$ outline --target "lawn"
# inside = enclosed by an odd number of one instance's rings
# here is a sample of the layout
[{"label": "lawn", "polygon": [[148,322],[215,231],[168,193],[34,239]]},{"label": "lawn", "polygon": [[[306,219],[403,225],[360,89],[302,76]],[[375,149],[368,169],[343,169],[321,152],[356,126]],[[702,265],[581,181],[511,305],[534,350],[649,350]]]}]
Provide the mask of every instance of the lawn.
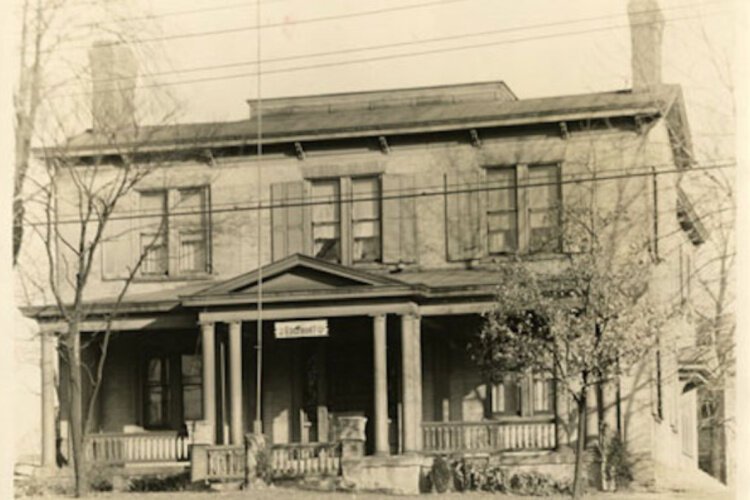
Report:
[{"label": "lawn", "polygon": [[[321,492],[289,487],[269,487],[250,491],[201,492],[128,493],[104,493],[94,494],[90,497],[99,500],[165,500],[174,498],[180,500],[201,500],[205,499],[218,500],[325,500],[372,500],[382,498],[435,500],[487,500],[491,498],[497,500],[528,500],[535,497],[502,495],[497,493],[483,493],[479,492],[411,495],[392,496],[377,493]],[[726,494],[691,492],[667,492],[661,493],[619,492],[612,494],[597,493],[584,497],[589,500],[732,500],[736,497],[732,494]],[[68,497],[44,496],[48,500],[61,500]],[[567,497],[537,497],[550,499]]]}]

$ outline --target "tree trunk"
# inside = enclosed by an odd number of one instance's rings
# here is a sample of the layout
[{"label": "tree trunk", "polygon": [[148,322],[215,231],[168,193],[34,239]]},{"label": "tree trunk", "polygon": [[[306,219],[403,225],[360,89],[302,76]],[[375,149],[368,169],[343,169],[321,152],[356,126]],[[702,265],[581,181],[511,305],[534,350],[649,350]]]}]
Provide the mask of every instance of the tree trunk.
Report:
[{"label": "tree trunk", "polygon": [[578,434],[577,438],[575,462],[573,490],[573,499],[580,499],[583,493],[584,463],[586,436],[587,424],[586,426],[587,414],[587,407],[586,388],[584,387],[577,400]]},{"label": "tree trunk", "polygon": [[711,416],[711,430],[710,455],[712,476],[726,484],[725,468],[723,461],[725,449],[724,416],[724,402],[723,391],[712,391],[711,397],[713,400],[713,412]]},{"label": "tree trunk", "polygon": [[80,333],[76,323],[70,325],[66,344],[69,362],[68,364],[70,385],[70,429],[75,482],[75,495],[79,497],[85,494],[87,489],[85,460],[83,447],[84,443],[82,413],[82,385],[81,366]]}]

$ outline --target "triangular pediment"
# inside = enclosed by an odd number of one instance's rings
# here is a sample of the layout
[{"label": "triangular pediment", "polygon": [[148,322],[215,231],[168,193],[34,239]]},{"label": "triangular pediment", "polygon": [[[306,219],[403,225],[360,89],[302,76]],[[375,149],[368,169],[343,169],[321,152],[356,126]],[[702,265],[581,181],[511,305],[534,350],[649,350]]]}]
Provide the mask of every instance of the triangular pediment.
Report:
[{"label": "triangular pediment", "polygon": [[296,254],[261,268],[260,272],[256,269],[212,286],[193,295],[194,298],[219,295],[231,295],[254,294],[258,289],[261,279],[264,292],[273,293],[332,290],[332,289],[356,287],[369,288],[383,286],[406,285],[403,282],[384,276],[356,269],[298,254]]}]

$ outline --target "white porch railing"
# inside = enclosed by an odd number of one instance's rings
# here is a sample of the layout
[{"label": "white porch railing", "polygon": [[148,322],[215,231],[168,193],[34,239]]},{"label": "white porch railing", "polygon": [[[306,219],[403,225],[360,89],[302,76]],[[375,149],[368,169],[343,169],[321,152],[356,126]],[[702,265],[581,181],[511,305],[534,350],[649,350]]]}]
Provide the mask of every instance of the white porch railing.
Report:
[{"label": "white porch railing", "polygon": [[246,453],[244,445],[215,445],[206,448],[208,469],[206,478],[210,480],[229,480],[244,479],[246,467]]},{"label": "white porch railing", "polygon": [[171,431],[159,431],[157,432],[129,433],[107,433],[89,434],[86,438],[85,452],[88,460],[99,463],[112,464],[163,462],[177,462],[189,460],[190,440],[187,436],[179,436],[177,432]]},{"label": "white porch railing", "polygon": [[491,421],[469,422],[426,422],[422,423],[423,441],[423,448],[425,452],[439,453],[454,452],[485,452],[519,450],[542,450],[555,448],[556,444],[555,424],[553,420],[543,421]]},{"label": "white porch railing", "polygon": [[271,468],[273,477],[298,477],[314,475],[338,475],[340,471],[341,457],[341,447],[339,443],[311,443],[303,444],[294,443],[290,444],[277,444],[271,446]]}]

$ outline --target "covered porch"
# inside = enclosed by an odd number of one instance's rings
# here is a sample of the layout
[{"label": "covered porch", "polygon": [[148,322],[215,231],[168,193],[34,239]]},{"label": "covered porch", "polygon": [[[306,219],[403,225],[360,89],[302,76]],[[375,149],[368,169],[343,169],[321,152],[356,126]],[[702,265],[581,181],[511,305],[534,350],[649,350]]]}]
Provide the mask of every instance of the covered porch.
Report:
[{"label": "covered porch", "polygon": [[409,281],[295,255],[255,271],[178,297],[179,312],[164,312],[161,319],[136,330],[134,318],[122,323],[107,366],[101,397],[102,412],[87,441],[90,459],[115,464],[189,463],[196,445],[206,446],[207,467],[217,479],[239,474],[247,433],[263,434],[271,447],[274,468],[298,474],[335,472],[340,455],[338,425],[341,419],[360,419],[364,439],[363,454],[379,457],[459,453],[487,453],[555,450],[562,442],[558,423],[559,405],[553,386],[531,379],[498,387],[484,383],[465,347],[480,324],[480,314],[491,305],[492,289],[474,286],[473,292],[447,298],[445,291]]}]

